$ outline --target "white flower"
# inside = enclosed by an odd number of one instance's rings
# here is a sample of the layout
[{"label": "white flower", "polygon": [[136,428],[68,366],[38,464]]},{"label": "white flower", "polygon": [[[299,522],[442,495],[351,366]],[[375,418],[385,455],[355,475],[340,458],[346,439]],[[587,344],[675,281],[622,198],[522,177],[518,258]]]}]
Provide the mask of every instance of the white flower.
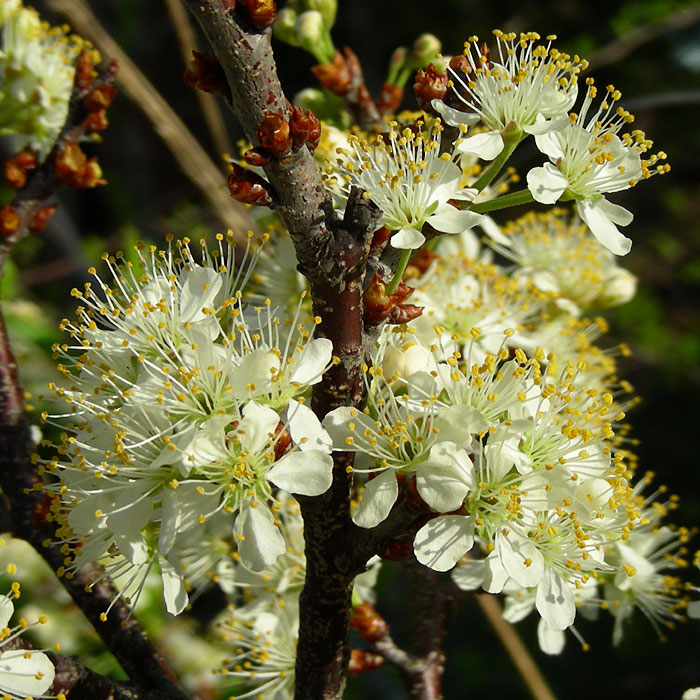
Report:
[{"label": "white flower", "polygon": [[18,150],[28,145],[37,150],[44,156],[50,150],[66,119],[73,83],[74,65],[83,43],[72,35],[69,39],[64,29],[53,28],[42,22],[35,10],[23,7],[20,2],[4,1],[0,16],[0,135],[13,134],[13,147]]},{"label": "white flower", "polygon": [[479,223],[481,215],[461,210],[450,204],[450,200],[470,202],[477,191],[460,188],[462,172],[450,153],[441,153],[440,145],[442,126],[439,120],[419,121],[414,126],[402,126],[393,120],[388,123],[389,133],[373,137],[369,142],[356,136],[349,137],[352,150],[337,149],[344,158],[326,169],[329,188],[339,187],[342,193],[340,197],[343,206],[352,186],[360,186],[382,211],[381,225],[395,232],[390,239],[392,247],[403,249],[417,249],[424,243],[425,237],[421,230],[426,223],[440,233],[461,233]]},{"label": "white flower", "polygon": [[566,115],[577,97],[577,74],[586,68],[587,62],[569,56],[552,47],[553,36],[547,38],[547,44],[539,44],[540,36],[533,32],[518,35],[494,30],[498,45],[498,55],[493,57],[485,46],[478,48],[478,37],[471,37],[465,45],[464,59],[458,70],[448,68],[456,100],[469,112],[453,108],[438,100],[433,100],[433,106],[450,125],[469,124],[478,116],[490,131],[465,139],[457,150],[468,152],[478,144],[483,148],[489,145],[492,151],[482,157],[492,159],[503,149],[504,143],[500,133],[512,122],[518,130],[528,133],[538,134],[562,128],[566,123]]},{"label": "white flower", "polygon": [[535,201],[552,205],[566,192],[575,200],[578,213],[597,239],[615,255],[623,255],[629,252],[632,242],[620,233],[616,225],[625,226],[632,222],[632,214],[624,208],[609,202],[603,197],[606,193],[624,190],[634,186],[640,178],[647,178],[652,174],[651,167],[658,173],[666,172],[669,166],[656,163],[666,157],[663,152],[646,159],[642,158],[652,144],[639,129],[618,136],[619,132],[635,118],[616,104],[621,94],[610,85],[607,89],[608,95],[589,118],[589,111],[597,92],[592,79],[587,79],[588,90],[579,114],[572,114],[568,126],[561,130],[535,136],[538,149],[550,158],[551,162],[529,171],[527,177],[528,187]]},{"label": "white flower", "polygon": [[222,626],[221,641],[230,642],[236,654],[225,661],[225,666],[219,672],[245,686],[244,692],[235,692],[237,700],[265,697],[271,700],[293,700],[298,624],[298,610],[295,604],[280,606],[267,602],[251,610],[237,610]]},{"label": "white flower", "polygon": [[563,209],[556,208],[546,213],[529,213],[501,229],[490,219],[484,228],[494,249],[518,265],[513,274],[517,279],[530,280],[540,291],[552,293],[556,306],[576,316],[588,308],[611,306],[624,303],[633,297],[636,289],[636,278],[628,271],[618,266],[615,257],[592,236],[587,226]]},{"label": "white flower", "polygon": [[[22,648],[5,650],[4,645],[21,635],[30,626],[25,623],[11,629],[8,624],[14,612],[13,598],[19,597],[19,584],[13,584],[12,591],[9,595],[0,595],[0,693],[10,700],[23,700],[27,698],[43,696],[53,685],[55,669],[48,657],[42,651],[28,650]],[[40,618],[38,624],[46,619]]]}]

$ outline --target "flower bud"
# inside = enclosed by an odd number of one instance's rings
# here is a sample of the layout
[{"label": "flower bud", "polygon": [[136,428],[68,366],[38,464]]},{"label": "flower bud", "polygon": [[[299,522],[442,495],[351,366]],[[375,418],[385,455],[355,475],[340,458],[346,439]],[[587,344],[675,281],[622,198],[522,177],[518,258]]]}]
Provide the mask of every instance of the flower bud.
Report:
[{"label": "flower bud", "polygon": [[326,30],[329,30],[333,25],[335,21],[337,10],[337,0],[302,0],[301,4],[304,10],[310,10],[319,12],[322,16]]},{"label": "flower bud", "polygon": [[351,79],[351,73],[346,60],[339,51],[335,51],[331,62],[327,63],[322,63],[312,67],[312,72],[324,88],[341,97],[345,95],[350,85]]},{"label": "flower bud", "polygon": [[243,203],[255,205],[270,206],[272,202],[269,183],[263,178],[255,173],[244,168],[234,163],[232,166],[232,171],[227,178],[227,185],[230,193],[233,198]]},{"label": "flower bud", "polygon": [[257,136],[261,147],[273,155],[279,156],[288,151],[292,144],[292,140],[290,134],[290,126],[286,119],[280,114],[268,112],[259,125],[257,132]]},{"label": "flower bud", "polygon": [[391,345],[387,345],[382,362],[382,369],[385,377],[396,377],[405,379],[417,372],[429,372],[435,369],[435,362],[432,353],[418,341],[411,339],[398,347]]},{"label": "flower bud", "polygon": [[212,53],[193,50],[193,59],[188,65],[184,75],[184,82],[188,85],[197,89],[220,96],[225,97],[230,94],[227,80],[224,72],[216,56]]},{"label": "flower bud", "polygon": [[11,235],[16,232],[20,224],[20,218],[16,211],[8,205],[0,209],[0,236],[6,237]]},{"label": "flower bud", "polygon": [[432,34],[428,33],[424,33],[418,37],[412,46],[411,56],[416,63],[416,67],[423,67],[433,60],[436,55],[441,51],[442,45],[440,40]]},{"label": "flower bud", "polygon": [[96,87],[88,94],[84,101],[84,107],[89,111],[98,111],[103,110],[109,107],[113,101],[116,94],[116,89],[110,85],[103,84]]},{"label": "flower bud", "polygon": [[278,40],[293,46],[299,46],[295,29],[297,17],[297,11],[288,7],[279,11],[272,28],[273,34]]},{"label": "flower bud", "polygon": [[277,9],[274,0],[244,0],[246,6],[249,22],[257,29],[261,31],[271,26],[275,21],[277,14]]},{"label": "flower bud", "polygon": [[351,628],[356,630],[363,638],[371,642],[385,638],[389,633],[388,625],[384,619],[379,615],[374,607],[369,603],[363,602],[353,606],[350,615],[349,624]]},{"label": "flower bud", "polygon": [[603,293],[598,301],[605,306],[614,306],[626,303],[632,299],[635,295],[637,287],[637,278],[630,272],[623,268],[617,268],[610,277],[605,280]]},{"label": "flower bud", "polygon": [[377,669],[384,665],[385,661],[383,657],[363,649],[352,649],[348,669],[348,673],[350,677],[354,677],[364,672]]},{"label": "flower bud", "polygon": [[312,10],[301,14],[296,18],[295,29],[296,37],[298,45],[313,54],[318,45],[322,42],[325,31],[323,17],[320,12]]},{"label": "flower bud", "polygon": [[40,209],[35,213],[29,225],[29,230],[34,233],[38,233],[44,230],[48,224],[51,218],[57,209],[57,205],[51,205]]}]

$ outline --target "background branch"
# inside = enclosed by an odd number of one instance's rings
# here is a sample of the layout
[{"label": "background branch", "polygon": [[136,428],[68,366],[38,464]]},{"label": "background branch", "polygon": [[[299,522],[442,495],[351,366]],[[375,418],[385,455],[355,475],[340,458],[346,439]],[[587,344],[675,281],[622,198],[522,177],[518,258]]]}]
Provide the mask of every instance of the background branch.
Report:
[{"label": "background branch", "polygon": [[[220,153],[231,153],[232,149],[217,98],[211,94],[200,90],[194,90],[195,94],[216,150]],[[197,37],[187,12],[180,0],[164,0],[175,30],[184,65],[186,66],[192,58],[192,51],[198,48]]]},{"label": "background branch", "polygon": [[692,7],[688,6],[667,15],[664,19],[657,23],[643,25],[614,40],[592,53],[588,59],[589,66],[588,71],[594,70],[618,62],[642,45],[651,41],[668,32],[692,26],[700,21],[700,6]]},{"label": "background branch", "polygon": [[475,595],[477,602],[529,690],[535,700],[557,700],[546,680],[516,631],[512,625],[502,618],[502,607],[496,597],[490,594],[484,593]]},{"label": "background branch", "polygon": [[184,173],[198,188],[209,202],[224,226],[241,234],[256,228],[246,209],[231,199],[225,186],[224,174],[211,160],[173,109],[101,25],[84,0],[48,0],[48,5],[65,16],[77,33],[88,39],[107,57],[118,60],[119,70],[118,83],[123,90],[142,110],[172,153]]}]

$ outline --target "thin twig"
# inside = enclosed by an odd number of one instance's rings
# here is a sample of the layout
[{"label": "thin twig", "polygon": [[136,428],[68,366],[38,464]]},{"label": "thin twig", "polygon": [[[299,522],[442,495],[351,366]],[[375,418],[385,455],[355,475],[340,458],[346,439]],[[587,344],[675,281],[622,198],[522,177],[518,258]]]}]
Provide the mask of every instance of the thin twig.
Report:
[{"label": "thin twig", "polygon": [[118,82],[124,91],[140,108],[152,123],[155,129],[171,151],[183,171],[208,200],[223,225],[237,233],[243,234],[256,227],[247,211],[230,197],[226,188],[223,174],[205,153],[201,146],[167,102],[100,24],[84,0],[47,0],[50,6],[65,16],[79,34],[88,39],[106,56],[117,60],[119,67]]},{"label": "thin twig", "polygon": [[543,675],[513,626],[503,619],[501,606],[495,596],[488,594],[476,594],[476,600],[523,680],[535,700],[557,700]]},{"label": "thin twig", "polygon": [[[217,98],[213,95],[200,90],[195,90],[196,96],[216,150],[220,153],[232,153],[232,147],[226,129]],[[197,48],[197,40],[193,25],[186,10],[180,0],[164,0],[174,26],[184,64],[188,64],[192,57],[192,50]]]},{"label": "thin twig", "polygon": [[700,22],[700,6],[688,6],[668,15],[658,23],[643,25],[614,40],[594,52],[588,59],[589,69],[597,69],[614,63],[620,60],[642,45],[649,42],[670,31],[689,27]]}]

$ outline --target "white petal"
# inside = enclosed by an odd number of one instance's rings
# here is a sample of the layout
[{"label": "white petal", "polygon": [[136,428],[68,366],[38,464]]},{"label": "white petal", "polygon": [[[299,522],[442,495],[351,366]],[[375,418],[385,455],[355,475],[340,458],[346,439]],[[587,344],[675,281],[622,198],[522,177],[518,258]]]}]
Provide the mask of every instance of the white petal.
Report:
[{"label": "white petal", "polygon": [[547,163],[543,166],[531,169],[527,175],[527,179],[528,187],[535,201],[546,204],[554,204],[563,193],[568,185],[568,181],[556,167],[550,163]]},{"label": "white petal", "polygon": [[326,451],[312,450],[293,452],[285,455],[274,464],[267,474],[267,478],[278,487],[295,494],[311,496],[319,495],[327,491],[332,482],[333,459]]},{"label": "white petal", "polygon": [[417,467],[416,474],[416,484],[418,492],[430,507],[439,512],[445,513],[461,508],[473,482],[473,465],[466,451],[451,442],[441,442],[432,447],[428,458]]},{"label": "white petal", "polygon": [[464,112],[450,107],[441,100],[437,99],[432,99],[431,105],[441,116],[443,121],[452,126],[457,126],[460,124],[472,125],[479,121],[480,117],[476,114],[471,112]]},{"label": "white petal", "polygon": [[522,588],[521,591],[507,595],[502,617],[510,623],[515,623],[523,619],[534,609],[535,601],[534,594]]},{"label": "white petal", "polygon": [[469,559],[454,568],[451,574],[452,579],[459,588],[466,591],[475,590],[482,586],[484,573],[484,560],[475,560]]},{"label": "white petal", "polygon": [[268,350],[258,348],[244,356],[239,365],[230,371],[230,382],[234,395],[238,397],[254,396],[268,390],[273,376],[277,373],[280,365],[280,360],[275,354]]},{"label": "white petal", "polygon": [[287,427],[294,443],[299,446],[301,450],[320,450],[330,454],[332,447],[332,440],[313,411],[307,406],[294,400],[290,400],[287,409]]},{"label": "white petal", "polygon": [[450,205],[447,205],[440,208],[425,221],[437,230],[444,233],[460,233],[479,224],[483,217],[479,214],[473,212],[460,210]]},{"label": "white petal", "polygon": [[438,440],[443,441],[450,441],[458,444],[467,449],[471,446],[471,434],[489,430],[489,426],[479,411],[471,406],[456,404],[440,412],[434,422],[435,429],[439,431]]},{"label": "white petal", "polygon": [[243,418],[235,431],[242,447],[250,453],[259,453],[265,448],[279,423],[279,416],[271,407],[261,405],[251,401],[243,409]]},{"label": "white petal", "polygon": [[602,200],[594,202],[589,201],[577,202],[577,210],[580,216],[600,243],[614,254],[619,256],[626,255],[631,249],[632,241],[619,232],[615,224],[608,216],[605,207],[600,205]]},{"label": "white petal", "polygon": [[[524,132],[533,135],[542,135],[554,131],[559,131],[565,128],[570,123],[568,117],[563,117],[559,119],[547,120],[543,118],[538,113],[538,119],[534,124],[522,127]],[[549,150],[553,150],[550,146],[544,146],[549,148]],[[550,155],[546,153],[540,149],[546,155]]]},{"label": "white petal", "polygon": [[574,595],[564,579],[549,568],[545,568],[544,577],[537,589],[536,602],[537,610],[548,625],[557,630],[564,630],[573,624],[576,612]]},{"label": "white petal", "polygon": [[493,551],[484,561],[484,570],[483,589],[490,593],[500,593],[505,585],[510,579],[496,551]]},{"label": "white petal", "polygon": [[473,521],[468,516],[456,515],[443,515],[431,520],[417,532],[414,542],[414,552],[418,561],[428,567],[437,571],[446,571],[452,568],[471,548],[473,544]]},{"label": "white petal", "polygon": [[633,221],[634,215],[628,210],[621,206],[608,201],[607,199],[603,199],[597,201],[597,207],[603,211],[610,221],[620,226],[627,226]]},{"label": "white petal", "polygon": [[53,665],[45,654],[39,651],[27,651],[23,649],[3,651],[0,660],[0,693],[5,693],[13,697],[25,698],[43,696],[54,682],[55,670]]},{"label": "white petal", "polygon": [[562,148],[561,143],[557,135],[552,131],[548,130],[543,134],[535,135],[535,139],[536,145],[540,152],[547,156],[554,161],[564,156],[564,152]]},{"label": "white petal", "polygon": [[1,630],[9,626],[9,622],[14,612],[14,606],[11,599],[6,595],[0,595],[0,630]]},{"label": "white petal", "polygon": [[182,573],[178,563],[174,564],[164,557],[159,557],[159,563],[163,585],[163,594],[166,605],[167,612],[173,615],[179,615],[185,608],[188,602],[188,595],[186,591]]},{"label": "white petal", "polygon": [[519,537],[512,530],[507,537],[500,531],[496,537],[496,547],[506,572],[520,585],[526,588],[536,586],[541,580],[544,569],[544,560],[541,553],[537,549],[533,542],[526,538]]},{"label": "white petal", "polygon": [[558,655],[563,651],[565,644],[565,636],[563,631],[555,629],[548,625],[544,619],[540,619],[538,626],[537,633],[539,645],[543,652],[550,655]]},{"label": "white petal", "polygon": [[274,563],[278,556],[286,551],[285,541],[278,528],[274,523],[274,517],[265,503],[256,502],[243,505],[234,523],[233,530],[238,546],[238,550],[243,565],[253,571],[260,571]]},{"label": "white petal", "polygon": [[361,527],[368,528],[376,526],[386,518],[394,505],[398,496],[398,486],[394,470],[388,469],[366,483],[358,508],[352,512],[352,518],[354,523]]},{"label": "white petal", "polygon": [[354,434],[348,429],[348,424],[355,422],[362,424],[365,415],[355,408],[343,406],[328,413],[323,420],[322,424],[331,438],[335,449],[341,450],[350,448],[345,442],[346,438],[350,437]]},{"label": "white petal", "polygon": [[320,379],[323,372],[330,362],[332,357],[333,344],[328,338],[317,338],[308,343],[305,347],[300,361],[297,365],[290,381],[301,384],[311,385],[317,383]]},{"label": "white petal", "polygon": [[494,241],[499,244],[507,247],[511,246],[512,241],[510,237],[505,235],[501,231],[501,229],[495,221],[490,216],[484,216],[480,225],[481,229]]},{"label": "white petal", "polygon": [[202,312],[202,308],[211,308],[222,284],[222,277],[212,268],[198,266],[186,273],[186,278],[182,287],[180,306],[180,321],[183,323],[199,321],[208,317]]},{"label": "white petal", "polygon": [[504,142],[499,132],[494,131],[484,133],[480,133],[462,140],[455,148],[456,152],[464,153],[476,156],[484,160],[491,160],[500,154],[504,147]]},{"label": "white petal", "polygon": [[424,243],[425,239],[423,235],[418,229],[411,227],[405,227],[392,235],[390,239],[390,242],[393,247],[400,249],[417,249]]}]

